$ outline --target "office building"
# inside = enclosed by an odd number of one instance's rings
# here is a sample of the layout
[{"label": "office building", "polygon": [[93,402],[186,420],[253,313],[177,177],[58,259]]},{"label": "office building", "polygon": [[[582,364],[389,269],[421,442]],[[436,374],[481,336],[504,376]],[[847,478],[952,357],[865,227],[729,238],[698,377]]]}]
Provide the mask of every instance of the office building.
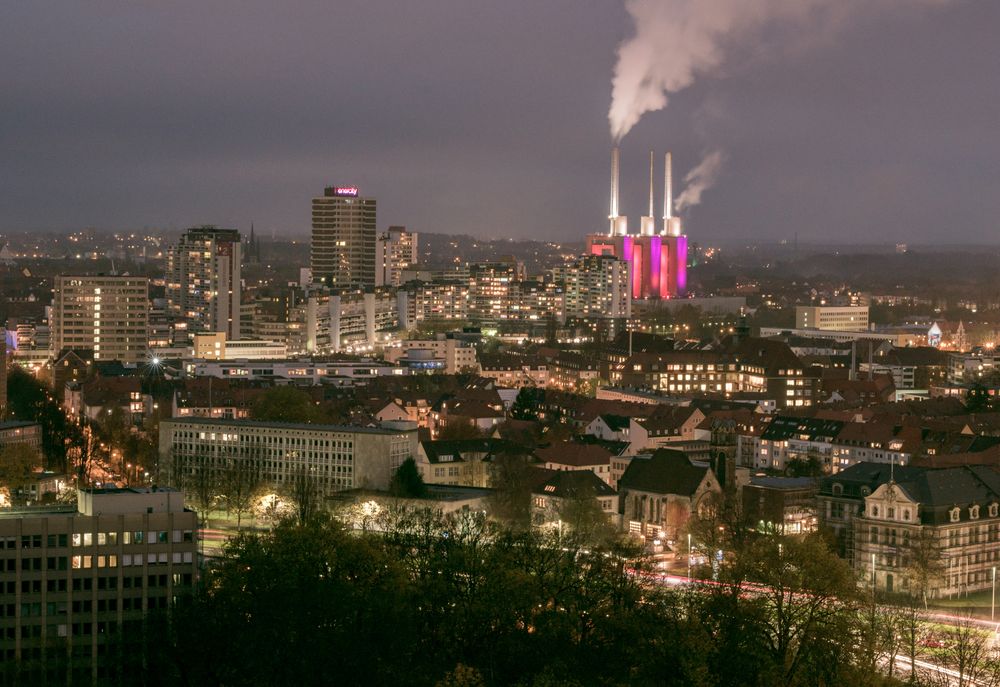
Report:
[{"label": "office building", "polygon": [[867,330],[869,326],[869,309],[867,305],[849,305],[845,306],[796,306],[796,329],[816,329],[830,331],[859,332]]},{"label": "office building", "polygon": [[183,508],[183,494],[170,489],[81,489],[76,506],[58,506],[0,511],[0,638],[0,673],[18,677],[20,684],[112,684],[132,681],[143,668],[141,660],[145,638],[143,620],[150,611],[167,611],[178,598],[191,592],[196,577],[197,515]]},{"label": "office building", "polygon": [[149,308],[148,279],[144,277],[98,275],[94,276],[56,276],[50,324],[51,328],[50,346],[53,356],[66,349],[93,351],[93,360],[98,361],[116,360],[134,364],[144,359],[148,346],[148,326]]},{"label": "office building", "polygon": [[336,186],[325,188],[323,196],[312,199],[311,275],[313,283],[326,285],[336,292],[371,289],[376,285],[376,199],[361,197],[357,187]]},{"label": "office building", "polygon": [[230,467],[229,461],[245,461],[258,471],[263,481],[278,490],[292,488],[297,480],[308,478],[321,496],[352,488],[388,489],[392,475],[403,462],[417,453],[417,430],[415,422],[387,422],[378,427],[368,427],[245,421],[187,417],[161,421],[160,427],[160,457],[161,475],[171,481],[181,480],[184,476],[206,471],[220,479]]},{"label": "office building", "polygon": [[242,262],[241,236],[237,230],[204,226],[188,229],[176,245],[167,253],[166,292],[168,312],[173,318],[186,322],[188,332],[225,332],[229,339],[240,339],[241,270]]},{"label": "office building", "polygon": [[376,286],[391,286],[398,287],[401,283],[402,273],[416,265],[418,258],[418,234],[407,231],[405,227],[397,226],[390,226],[387,231],[379,236],[376,243]]}]

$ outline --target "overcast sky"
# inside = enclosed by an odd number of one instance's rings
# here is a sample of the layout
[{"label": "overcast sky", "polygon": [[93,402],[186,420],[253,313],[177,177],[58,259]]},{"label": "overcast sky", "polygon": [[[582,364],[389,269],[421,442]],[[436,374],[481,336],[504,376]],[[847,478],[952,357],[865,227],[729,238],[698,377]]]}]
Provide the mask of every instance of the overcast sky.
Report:
[{"label": "overcast sky", "polygon": [[[0,4],[0,229],[143,228],[209,223],[288,235],[308,233],[310,198],[329,184],[355,184],[379,200],[378,225],[404,224],[416,230],[569,240],[606,227],[610,141],[607,116],[616,45],[631,32],[630,20],[620,2],[567,0],[300,0],[56,2],[35,0]],[[647,150],[674,150],[675,177],[683,176],[708,148],[723,148],[728,160],[716,186],[685,217],[687,234],[703,244],[799,237],[800,242],[998,242],[1000,204],[1000,1],[955,0],[942,6],[858,19],[821,44],[742,59],[673,97],[667,110],[646,115],[622,143],[623,208],[636,228],[645,209]]]}]

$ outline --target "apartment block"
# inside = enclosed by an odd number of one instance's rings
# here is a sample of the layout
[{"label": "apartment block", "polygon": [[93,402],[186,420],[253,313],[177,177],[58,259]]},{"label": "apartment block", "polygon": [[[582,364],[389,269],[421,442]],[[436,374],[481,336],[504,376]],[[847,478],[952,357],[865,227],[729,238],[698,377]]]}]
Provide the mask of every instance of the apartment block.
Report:
[{"label": "apartment block", "polygon": [[148,278],[142,277],[98,275],[94,276],[61,276],[55,278],[53,301],[52,305],[50,349],[53,355],[65,349],[92,350],[94,360],[115,360],[127,363],[137,363],[145,358],[148,346],[148,323],[149,307]]}]

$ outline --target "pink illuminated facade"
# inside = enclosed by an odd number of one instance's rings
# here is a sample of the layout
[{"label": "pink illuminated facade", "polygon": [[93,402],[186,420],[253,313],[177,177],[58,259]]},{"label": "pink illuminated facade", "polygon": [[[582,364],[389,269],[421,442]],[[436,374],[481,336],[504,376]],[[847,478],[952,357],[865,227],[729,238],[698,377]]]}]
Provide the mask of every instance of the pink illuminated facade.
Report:
[{"label": "pink illuminated facade", "polygon": [[642,217],[640,234],[629,234],[626,217],[618,215],[618,152],[616,148],[612,157],[612,173],[610,227],[608,234],[590,234],[586,241],[586,253],[593,255],[613,255],[629,264],[632,299],[667,299],[682,296],[686,294],[687,237],[681,233],[680,219],[672,214],[671,157],[667,152],[665,163],[663,229],[655,234],[655,221],[653,217],[653,166],[652,153],[650,160],[650,202],[649,215]]}]

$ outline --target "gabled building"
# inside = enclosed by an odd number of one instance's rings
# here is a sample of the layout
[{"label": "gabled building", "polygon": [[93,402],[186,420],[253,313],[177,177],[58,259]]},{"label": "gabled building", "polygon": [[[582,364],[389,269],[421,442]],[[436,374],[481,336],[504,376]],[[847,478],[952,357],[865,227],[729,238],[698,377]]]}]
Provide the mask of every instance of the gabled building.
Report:
[{"label": "gabled building", "polygon": [[618,494],[604,481],[589,471],[563,471],[534,468],[535,483],[531,495],[531,514],[532,524],[537,527],[549,525],[558,527],[561,531],[564,526],[563,519],[567,503],[580,498],[595,498],[603,513],[607,516],[610,523],[617,526],[619,515],[619,503]]},{"label": "gabled building", "polygon": [[708,465],[693,463],[684,452],[659,448],[655,453],[638,455],[632,459],[618,483],[618,488],[623,527],[631,534],[648,538],[659,538],[672,542],[677,541],[690,517],[701,509],[707,507],[722,494],[722,489]]},{"label": "gabled building", "polygon": [[[861,463],[822,481],[818,498],[818,507],[821,524],[836,534],[843,551],[868,583],[885,592],[918,592],[909,583],[913,566],[936,568],[939,573],[931,576],[928,596],[935,597],[990,589],[992,582],[992,571],[1000,555],[1000,474],[992,467],[976,466],[936,469],[914,467],[896,468],[889,466]],[[931,560],[932,566],[920,562]]]},{"label": "gabled building", "polygon": [[611,484],[611,464],[612,452],[599,445],[593,444],[584,444],[568,441],[560,441],[547,447],[536,449],[535,454],[542,466],[547,469],[557,471],[588,471],[592,472],[605,483]]},{"label": "gabled building", "polygon": [[492,486],[491,466],[494,458],[499,455],[526,455],[526,450],[522,447],[504,439],[485,438],[475,439],[421,441],[414,459],[423,479],[428,484],[446,484],[470,487],[487,488]]}]

